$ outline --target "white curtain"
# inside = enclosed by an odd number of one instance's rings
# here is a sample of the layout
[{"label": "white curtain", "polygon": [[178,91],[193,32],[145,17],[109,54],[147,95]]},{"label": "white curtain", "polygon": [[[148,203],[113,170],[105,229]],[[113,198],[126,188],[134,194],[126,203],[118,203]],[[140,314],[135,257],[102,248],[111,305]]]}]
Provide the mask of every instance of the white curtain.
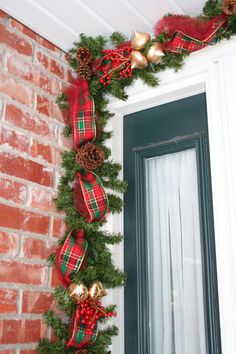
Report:
[{"label": "white curtain", "polygon": [[150,311],[151,354],[206,354],[203,297],[200,233],[196,156],[195,149],[160,156],[146,160],[145,165],[146,177],[148,254]]}]

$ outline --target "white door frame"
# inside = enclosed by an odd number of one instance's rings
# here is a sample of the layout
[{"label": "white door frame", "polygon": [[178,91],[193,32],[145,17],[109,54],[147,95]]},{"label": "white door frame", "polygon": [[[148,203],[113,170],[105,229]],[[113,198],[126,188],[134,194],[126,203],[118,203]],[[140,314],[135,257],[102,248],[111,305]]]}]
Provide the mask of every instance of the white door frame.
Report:
[{"label": "white door frame", "polygon": [[[113,141],[113,158],[123,164],[123,116],[132,113],[197,94],[206,92],[208,117],[211,169],[214,217],[219,299],[221,328],[222,354],[236,354],[236,348],[236,155],[236,38],[191,54],[186,61],[184,68],[177,73],[167,71],[159,75],[161,82],[158,88],[149,88],[138,81],[135,86],[127,90],[129,97],[126,102],[110,99],[110,110],[116,113],[111,124],[114,132]],[[112,354],[124,354],[124,321],[123,290],[115,290],[112,295],[112,300],[118,305],[119,318],[117,324],[120,330],[120,336],[114,340]],[[114,231],[123,231],[123,215],[121,214],[112,218],[109,223],[109,227]],[[115,260],[118,266],[123,268],[123,245],[114,249]]]}]

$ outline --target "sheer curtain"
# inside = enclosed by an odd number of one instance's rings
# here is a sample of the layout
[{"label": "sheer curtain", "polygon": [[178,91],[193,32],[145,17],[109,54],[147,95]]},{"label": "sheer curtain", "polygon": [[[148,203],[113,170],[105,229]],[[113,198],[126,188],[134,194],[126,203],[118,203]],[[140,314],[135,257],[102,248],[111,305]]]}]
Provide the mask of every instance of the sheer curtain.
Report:
[{"label": "sheer curtain", "polygon": [[147,228],[148,242],[149,292],[150,310],[150,340],[151,354],[206,354],[203,297],[202,274],[199,215],[198,192],[196,157],[195,149],[191,149],[145,160],[146,182]]}]

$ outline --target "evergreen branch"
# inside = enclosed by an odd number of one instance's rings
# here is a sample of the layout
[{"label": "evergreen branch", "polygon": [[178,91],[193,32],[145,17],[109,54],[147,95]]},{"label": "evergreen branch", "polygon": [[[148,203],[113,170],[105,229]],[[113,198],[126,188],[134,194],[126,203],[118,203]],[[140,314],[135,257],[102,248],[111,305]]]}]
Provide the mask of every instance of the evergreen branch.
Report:
[{"label": "evergreen branch", "polygon": [[44,315],[44,319],[47,325],[53,328],[55,334],[58,339],[64,341],[68,336],[68,324],[62,321],[62,319],[55,315],[53,311],[51,310],[50,310]]},{"label": "evergreen branch", "polygon": [[114,32],[110,37],[110,40],[113,45],[117,47],[118,46],[122,44],[127,41],[127,38],[122,34],[118,32]]}]

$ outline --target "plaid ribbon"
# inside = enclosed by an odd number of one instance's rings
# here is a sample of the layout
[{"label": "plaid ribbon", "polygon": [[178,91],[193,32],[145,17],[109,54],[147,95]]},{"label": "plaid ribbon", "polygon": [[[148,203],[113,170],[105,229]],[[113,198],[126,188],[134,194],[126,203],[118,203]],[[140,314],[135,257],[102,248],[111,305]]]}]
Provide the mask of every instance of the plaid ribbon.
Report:
[{"label": "plaid ribbon", "polygon": [[101,181],[93,172],[88,172],[84,171],[76,174],[74,182],[74,206],[81,216],[85,218],[88,223],[94,221],[98,221],[102,219],[106,213],[108,209],[108,200]]},{"label": "plaid ribbon", "polygon": [[70,276],[72,272],[77,272],[80,268],[84,266],[84,262],[87,250],[87,242],[84,238],[84,231],[80,230],[75,236],[71,231],[68,235],[62,247],[58,248],[56,252],[56,265],[57,263],[56,269],[58,270],[61,281],[67,286],[72,282]]},{"label": "plaid ribbon", "polygon": [[220,16],[217,16],[210,21],[208,29],[201,40],[190,36],[186,33],[180,30],[176,30],[172,35],[172,39],[164,44],[164,50],[167,52],[172,52],[177,53],[186,54],[202,49],[208,45],[215,44],[216,37],[220,32],[224,32],[227,24],[227,18],[224,14]]},{"label": "plaid ribbon", "polygon": [[75,150],[82,145],[95,139],[96,135],[95,109],[95,105],[89,91],[88,81],[86,80],[79,79],[68,92],[69,100],[70,117],[71,121],[73,136],[74,146]]},{"label": "plaid ribbon", "polygon": [[80,307],[81,306],[78,306],[74,315],[71,321],[70,327],[69,330],[69,339],[67,342],[67,346],[69,347],[73,347],[77,349],[83,348],[85,346],[92,343],[96,340],[97,336],[97,326],[92,330],[90,329],[88,325],[82,323],[84,316],[79,315]]}]

